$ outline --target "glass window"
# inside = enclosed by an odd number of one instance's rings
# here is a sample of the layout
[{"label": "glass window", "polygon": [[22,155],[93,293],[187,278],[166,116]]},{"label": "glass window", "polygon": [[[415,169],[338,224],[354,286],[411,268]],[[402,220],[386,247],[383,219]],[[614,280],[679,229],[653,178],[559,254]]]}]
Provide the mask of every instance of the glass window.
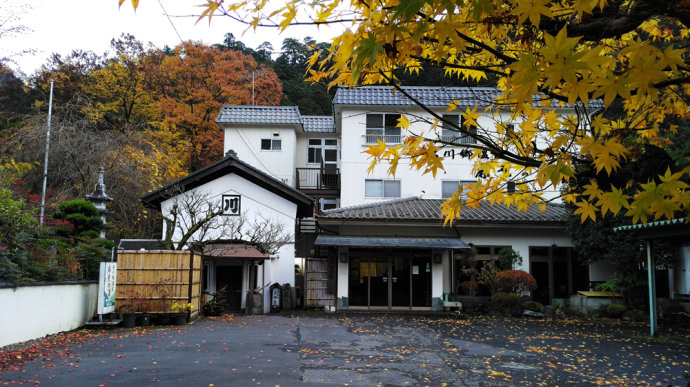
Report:
[{"label": "glass window", "polygon": [[477,142],[475,138],[464,134],[457,129],[461,127],[465,129],[471,134],[476,135],[477,133],[477,126],[467,126],[464,117],[458,114],[443,114],[443,120],[450,122],[450,125],[443,122],[441,124],[441,140],[448,142],[452,142],[456,144],[476,144]]},{"label": "glass window", "polygon": [[401,197],[401,190],[400,181],[398,180],[384,180],[383,183],[383,189],[384,197]]},{"label": "glass window", "polygon": [[448,121],[451,125],[447,124],[442,121],[441,123],[442,133],[442,137],[459,137],[460,133],[458,132],[459,122],[459,114],[444,114],[442,117],[444,121]]},{"label": "glass window", "polygon": [[380,140],[387,143],[401,143],[401,130],[397,125],[401,115],[392,113],[371,113],[366,115],[366,144],[376,144]]},{"label": "glass window", "polygon": [[365,197],[401,197],[401,189],[400,180],[382,180],[367,179],[365,182]]},{"label": "glass window", "polygon": [[365,180],[365,197],[383,197],[383,187],[382,180]]},{"label": "glass window", "polygon": [[308,158],[307,162],[310,163],[321,163],[322,159],[321,158],[321,149],[319,148],[313,147],[309,147],[308,150]]},{"label": "glass window", "polygon": [[[442,183],[442,198],[450,198],[453,194],[459,187],[461,185],[466,186],[464,185],[475,183],[475,181],[471,181],[467,180],[468,181],[456,180],[443,180]],[[466,196],[464,192],[462,193],[461,198]],[[463,191],[467,191],[467,188],[464,188]]]},{"label": "glass window", "polygon": [[281,144],[282,140],[280,139],[261,139],[261,150],[275,150],[273,151],[281,150]]},{"label": "glass window", "polygon": [[338,163],[338,151],[337,147],[338,143],[338,139],[325,139],[317,138],[317,139],[308,139],[308,149],[307,162],[310,163],[321,164],[323,161],[333,163]]}]

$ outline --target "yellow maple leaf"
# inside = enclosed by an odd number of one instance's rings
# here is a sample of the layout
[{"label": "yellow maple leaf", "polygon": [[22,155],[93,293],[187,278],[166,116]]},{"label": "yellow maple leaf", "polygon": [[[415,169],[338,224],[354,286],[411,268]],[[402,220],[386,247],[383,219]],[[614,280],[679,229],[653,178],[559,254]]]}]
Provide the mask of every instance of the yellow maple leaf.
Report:
[{"label": "yellow maple leaf", "polygon": [[576,203],[577,208],[573,213],[581,215],[581,222],[585,222],[589,217],[592,221],[596,221],[596,207],[588,201],[580,201]]},{"label": "yellow maple leaf", "polygon": [[[197,5],[200,7],[205,7],[201,14],[197,20],[195,24],[202,20],[204,17],[208,17],[209,25],[210,25],[212,17],[215,12],[222,4],[223,0],[207,0],[207,4]],[[133,0],[133,2],[135,1],[137,0]]]}]

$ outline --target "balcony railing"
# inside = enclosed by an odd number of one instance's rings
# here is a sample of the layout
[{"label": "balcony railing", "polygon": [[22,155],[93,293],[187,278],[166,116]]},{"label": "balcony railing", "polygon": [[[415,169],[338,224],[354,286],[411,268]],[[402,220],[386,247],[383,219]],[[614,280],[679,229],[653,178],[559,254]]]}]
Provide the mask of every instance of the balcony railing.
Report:
[{"label": "balcony railing", "polygon": [[468,136],[463,136],[443,135],[445,136],[440,136],[440,140],[446,143],[454,144],[458,145],[469,144],[475,144],[477,143],[475,138]]},{"label": "balcony railing", "polygon": [[339,169],[334,167],[327,167],[320,168],[296,168],[296,189],[315,189],[319,190],[324,189],[340,189],[340,176]]},{"label": "balcony railing", "polygon": [[402,135],[376,135],[368,134],[364,135],[364,139],[365,145],[377,145],[379,140],[387,144],[400,144]]}]

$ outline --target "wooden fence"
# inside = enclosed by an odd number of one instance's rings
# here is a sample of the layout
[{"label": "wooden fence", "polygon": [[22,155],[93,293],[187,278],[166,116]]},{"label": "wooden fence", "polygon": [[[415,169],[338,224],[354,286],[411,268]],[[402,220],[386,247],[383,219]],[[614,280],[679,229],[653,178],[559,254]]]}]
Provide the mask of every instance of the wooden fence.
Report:
[{"label": "wooden fence", "polygon": [[319,307],[335,305],[335,294],[329,294],[328,283],[328,259],[324,259],[308,258],[306,262],[305,291],[305,307]]},{"label": "wooden fence", "polygon": [[116,306],[119,309],[123,307],[135,312],[162,313],[170,313],[173,302],[184,305],[191,302],[194,306],[191,314],[192,318],[198,317],[201,304],[201,276],[202,260],[200,255],[193,255],[187,251],[119,251],[117,257],[117,273]]}]

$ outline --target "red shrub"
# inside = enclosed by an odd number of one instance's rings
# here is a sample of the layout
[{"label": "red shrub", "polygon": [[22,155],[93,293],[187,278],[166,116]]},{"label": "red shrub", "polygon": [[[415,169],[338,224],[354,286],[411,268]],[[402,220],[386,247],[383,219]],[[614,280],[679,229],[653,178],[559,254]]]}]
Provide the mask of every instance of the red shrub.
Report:
[{"label": "red shrub", "polygon": [[497,290],[501,292],[508,292],[517,294],[521,296],[528,294],[528,292],[537,289],[537,283],[533,276],[526,272],[521,270],[506,270],[497,273],[495,279]]}]

